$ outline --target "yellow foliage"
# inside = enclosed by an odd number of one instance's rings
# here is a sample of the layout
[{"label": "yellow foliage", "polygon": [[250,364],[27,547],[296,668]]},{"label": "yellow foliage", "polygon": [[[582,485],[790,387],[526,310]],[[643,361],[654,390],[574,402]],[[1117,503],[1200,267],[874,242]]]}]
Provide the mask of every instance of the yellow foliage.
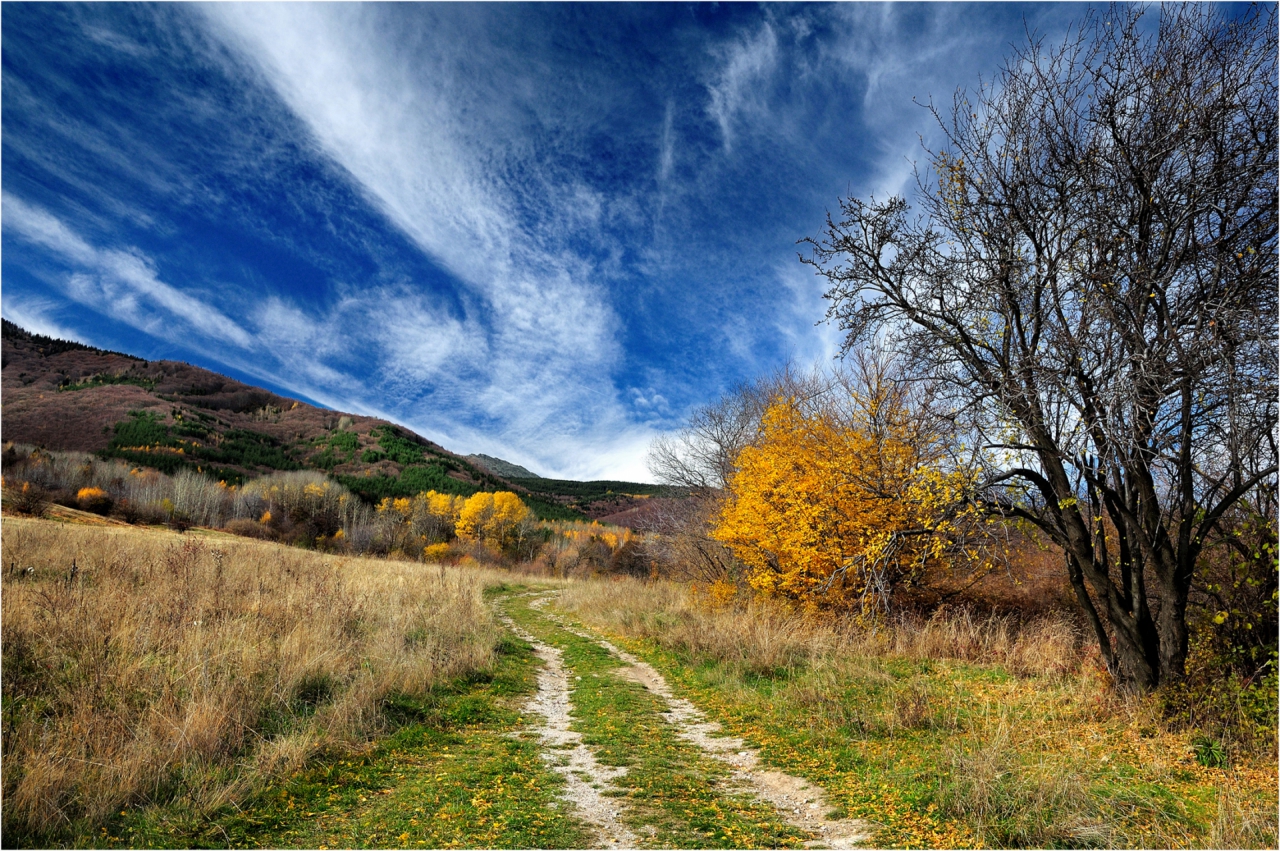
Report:
[{"label": "yellow foliage", "polygon": [[498,492],[493,495],[494,521],[501,530],[508,530],[530,517],[530,511],[515,493],[509,492]]},{"label": "yellow foliage", "polygon": [[456,530],[458,537],[469,540],[479,540],[483,529],[493,511],[493,494],[488,492],[478,492],[466,500],[460,511],[456,526]]},{"label": "yellow foliage", "polygon": [[690,599],[700,607],[714,611],[728,608],[736,601],[739,589],[737,585],[732,582],[722,579],[718,579],[706,586],[696,582],[692,583],[690,587]]},{"label": "yellow foliage", "polygon": [[456,530],[458,537],[470,540],[484,540],[501,546],[509,543],[521,525],[531,517],[530,512],[516,494],[509,492],[479,492],[466,499],[459,512],[456,523]]},{"label": "yellow foliage", "polygon": [[777,399],[765,411],[757,444],[743,449],[713,533],[747,566],[749,584],[763,595],[784,597],[816,606],[859,606],[866,615],[884,604],[893,585],[929,567],[947,552],[947,538],[966,483],[961,473],[944,474],[936,465],[934,444],[918,431],[905,410],[893,410],[888,393],[853,399],[854,416],[841,418],[824,411],[805,411],[795,399]]},{"label": "yellow foliage", "polygon": [[408,517],[411,513],[413,501],[409,498],[405,497],[400,498],[384,497],[376,507],[376,511],[383,514],[391,513],[398,514],[402,519]]},{"label": "yellow foliage", "polygon": [[448,555],[450,548],[449,544],[443,543],[439,543],[426,546],[423,551],[423,556],[425,560],[432,561],[439,561]]},{"label": "yellow foliage", "polygon": [[419,496],[424,502],[427,512],[434,516],[456,522],[465,501],[463,498],[440,493],[433,491],[429,491]]},{"label": "yellow foliage", "polygon": [[81,501],[90,500],[98,500],[106,497],[107,495],[103,489],[96,487],[83,487],[77,493],[77,500]]}]

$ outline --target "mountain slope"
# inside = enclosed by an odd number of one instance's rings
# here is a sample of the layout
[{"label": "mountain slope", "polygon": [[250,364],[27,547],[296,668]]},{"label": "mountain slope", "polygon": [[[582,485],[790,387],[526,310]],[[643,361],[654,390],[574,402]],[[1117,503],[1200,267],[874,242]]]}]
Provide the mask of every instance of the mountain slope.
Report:
[{"label": "mountain slope", "polygon": [[495,457],[483,454],[472,454],[465,457],[470,461],[486,469],[495,474],[509,479],[519,477],[536,479],[541,477],[521,466]]},{"label": "mountain slope", "polygon": [[369,501],[414,495],[427,489],[467,496],[478,491],[515,490],[542,519],[577,520],[621,516],[652,495],[683,495],[657,486],[623,482],[573,482],[539,478],[522,467],[487,456],[461,456],[386,420],[320,408],[186,363],[165,360],[154,361],[33,334],[4,319],[0,343],[2,349],[3,439],[53,449],[91,452],[172,473],[187,467],[233,484],[277,470],[319,469]]},{"label": "mountain slope", "polygon": [[6,320],[2,328],[3,366],[0,384],[4,396],[3,439],[61,450],[89,451],[172,472],[185,467],[200,470],[232,483],[275,470],[312,468],[327,471],[367,499],[409,495],[428,488],[465,495],[479,490],[514,489],[507,481],[430,441],[384,420],[323,409],[185,363],[142,359],[29,333]]}]

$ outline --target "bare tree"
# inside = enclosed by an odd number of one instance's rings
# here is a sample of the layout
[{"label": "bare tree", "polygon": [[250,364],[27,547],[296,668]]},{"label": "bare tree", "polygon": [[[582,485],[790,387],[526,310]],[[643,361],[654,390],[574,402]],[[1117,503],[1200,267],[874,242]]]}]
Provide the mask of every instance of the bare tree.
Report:
[{"label": "bare tree", "polygon": [[946,140],[917,174],[917,214],[904,199],[846,199],[804,259],[829,281],[829,314],[847,334],[846,350],[878,333],[947,393],[966,433],[977,436],[987,470],[984,503],[989,510],[1034,524],[1065,550],[1067,574],[1118,685],[1143,691],[1182,675],[1188,648],[1187,603],[1197,562],[1233,507],[1251,504],[1275,517],[1277,386],[1277,26],[1275,6],[1255,7],[1233,20],[1213,5],[1162,6],[1155,28],[1145,9],[1126,6],[1091,15],[1056,49],[1035,38],[1012,55],[994,83],[957,93],[949,108],[929,107]]},{"label": "bare tree", "polygon": [[660,482],[701,492],[722,489],[731,475],[735,456],[754,436],[763,407],[749,387],[728,395],[714,405],[697,408],[691,415],[688,425],[673,435],[660,435],[651,444],[648,457],[648,468]]},{"label": "bare tree", "polygon": [[688,488],[699,494],[722,491],[732,476],[738,452],[757,438],[761,419],[768,405],[781,394],[802,398],[815,398],[825,394],[829,381],[816,373],[802,373],[789,364],[770,376],[753,382],[741,384],[714,404],[694,409],[687,425],[677,433],[656,438],[649,449],[648,468],[661,483]]}]

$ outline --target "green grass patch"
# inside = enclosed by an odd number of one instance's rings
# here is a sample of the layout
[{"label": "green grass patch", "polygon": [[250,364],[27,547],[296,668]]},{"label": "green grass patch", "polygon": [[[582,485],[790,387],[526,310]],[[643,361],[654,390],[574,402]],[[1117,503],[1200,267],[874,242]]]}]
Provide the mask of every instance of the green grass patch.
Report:
[{"label": "green grass patch", "polygon": [[499,646],[498,662],[490,674],[463,679],[423,696],[393,695],[383,708],[395,731],[362,755],[318,759],[301,771],[264,788],[251,799],[199,817],[181,804],[128,810],[100,830],[100,835],[82,834],[75,844],[114,847],[232,847],[561,848],[590,846],[591,834],[556,799],[563,781],[543,764],[537,740],[530,734],[511,736],[525,727],[518,706],[535,687],[534,659],[528,644],[508,637]]}]

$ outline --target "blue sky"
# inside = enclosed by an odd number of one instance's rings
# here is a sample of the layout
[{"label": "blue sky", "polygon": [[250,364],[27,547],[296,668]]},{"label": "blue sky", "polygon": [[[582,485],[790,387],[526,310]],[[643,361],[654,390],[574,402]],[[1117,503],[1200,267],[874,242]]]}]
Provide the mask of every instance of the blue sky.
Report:
[{"label": "blue sky", "polygon": [[1064,4],[603,5],[517,4],[7,4],[3,8],[3,315],[32,330],[144,356],[185,360],[330,407],[389,418],[458,451],[491,453],[556,477],[648,479],[644,452],[655,435],[679,427],[690,409],[791,359],[805,365],[833,357],[840,338],[823,319],[822,283],[797,261],[796,239],[816,233],[840,196],[906,192],[922,141],[934,133],[921,102],[988,79],[1028,26],[1056,39],[1084,7]]}]

